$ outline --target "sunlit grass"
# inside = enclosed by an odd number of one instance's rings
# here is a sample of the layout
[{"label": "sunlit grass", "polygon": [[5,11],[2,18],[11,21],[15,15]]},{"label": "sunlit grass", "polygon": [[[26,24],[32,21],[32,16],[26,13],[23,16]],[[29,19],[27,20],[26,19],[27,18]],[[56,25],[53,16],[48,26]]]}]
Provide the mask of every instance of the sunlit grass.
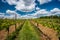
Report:
[{"label": "sunlit grass", "polygon": [[24,24],[22,29],[19,33],[18,40],[40,40],[40,36],[38,35],[37,30],[36,31],[32,25],[31,25],[29,21],[26,21],[25,24]]}]

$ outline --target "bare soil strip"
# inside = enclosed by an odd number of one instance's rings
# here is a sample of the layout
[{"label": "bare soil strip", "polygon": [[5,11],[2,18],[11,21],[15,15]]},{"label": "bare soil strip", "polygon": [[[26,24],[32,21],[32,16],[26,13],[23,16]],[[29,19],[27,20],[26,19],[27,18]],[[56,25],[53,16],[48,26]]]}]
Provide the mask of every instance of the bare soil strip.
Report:
[{"label": "bare soil strip", "polygon": [[[0,40],[5,40],[8,35],[8,31],[4,29],[5,30],[1,30],[0,33]],[[11,25],[9,29],[9,35],[13,32],[15,31],[15,25]],[[18,28],[21,24],[22,23],[18,24],[20,23],[15,24],[18,25],[16,27]]]},{"label": "bare soil strip", "polygon": [[5,40],[7,36],[7,31],[5,30],[1,30],[0,33],[0,40]]},{"label": "bare soil strip", "polygon": [[50,40],[50,38],[46,35],[36,26],[37,24],[35,22],[35,25],[31,22],[32,26],[33,25],[37,28],[40,33],[40,36],[41,40]]},{"label": "bare soil strip", "polygon": [[[11,25],[9,29],[9,34],[10,34],[15,31],[15,25]],[[18,28],[21,24],[22,23],[16,23],[16,28]]]},{"label": "bare soil strip", "polygon": [[[41,31],[43,34],[41,34],[42,35],[42,40],[59,40],[57,36],[57,32],[50,28],[47,27],[44,27],[43,25],[36,23],[36,22],[32,21],[31,22],[33,25],[35,25],[39,30],[41,30]],[[49,39],[46,39],[47,35]],[[44,35],[43,34],[44,34]],[[44,39],[45,38],[45,39]]]}]

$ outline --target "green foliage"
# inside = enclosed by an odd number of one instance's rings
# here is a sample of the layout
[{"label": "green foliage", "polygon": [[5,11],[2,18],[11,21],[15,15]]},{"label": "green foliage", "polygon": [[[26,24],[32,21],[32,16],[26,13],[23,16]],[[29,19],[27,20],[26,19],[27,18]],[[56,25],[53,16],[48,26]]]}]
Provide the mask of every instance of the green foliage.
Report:
[{"label": "green foliage", "polygon": [[8,30],[9,26],[10,26],[17,23],[21,22],[23,20],[19,20],[9,19],[0,19],[0,31],[4,29]]},{"label": "green foliage", "polygon": [[39,18],[47,18],[45,19],[50,18],[60,18],[60,16],[54,15],[50,15],[52,16],[44,16]]},{"label": "green foliage", "polygon": [[34,20],[35,21],[38,23],[42,24],[43,26],[51,28],[55,30],[56,31],[57,31],[59,38],[60,36],[60,19],[58,18],[51,18],[53,19],[49,18],[42,18]]}]

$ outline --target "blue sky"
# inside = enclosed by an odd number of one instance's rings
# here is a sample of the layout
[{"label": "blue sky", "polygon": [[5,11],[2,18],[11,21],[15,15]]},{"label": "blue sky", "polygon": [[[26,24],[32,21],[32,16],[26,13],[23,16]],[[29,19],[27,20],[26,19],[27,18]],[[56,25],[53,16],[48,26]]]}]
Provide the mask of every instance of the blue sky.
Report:
[{"label": "blue sky", "polygon": [[[40,16],[49,15],[48,13],[50,13],[52,15],[54,13],[54,15],[56,15],[60,13],[60,0],[33,0],[33,1],[31,0],[31,1],[27,0],[24,1],[24,0],[21,0],[21,1],[20,0],[0,0],[0,12],[1,14],[7,14],[7,16],[4,15],[5,17],[8,17],[8,14],[9,12],[17,14],[17,16],[19,16],[19,19],[21,17],[27,18],[27,17],[30,18],[31,17],[31,18],[34,18],[34,17],[40,17]],[[11,17],[11,16],[13,17],[15,15],[9,14],[10,16],[9,17]],[[51,10],[53,10],[51,11]],[[43,13],[42,12],[43,12]],[[55,13],[54,12],[55,12]],[[0,16],[1,17],[1,16]]]}]

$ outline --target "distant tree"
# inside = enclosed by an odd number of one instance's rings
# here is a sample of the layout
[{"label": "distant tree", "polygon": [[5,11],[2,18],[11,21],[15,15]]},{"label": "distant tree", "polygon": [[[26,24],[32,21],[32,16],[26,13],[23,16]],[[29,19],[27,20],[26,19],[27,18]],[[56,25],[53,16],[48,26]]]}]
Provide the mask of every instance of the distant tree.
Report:
[{"label": "distant tree", "polygon": [[44,16],[39,18],[60,18],[60,16],[54,15],[50,15],[52,16]]}]

